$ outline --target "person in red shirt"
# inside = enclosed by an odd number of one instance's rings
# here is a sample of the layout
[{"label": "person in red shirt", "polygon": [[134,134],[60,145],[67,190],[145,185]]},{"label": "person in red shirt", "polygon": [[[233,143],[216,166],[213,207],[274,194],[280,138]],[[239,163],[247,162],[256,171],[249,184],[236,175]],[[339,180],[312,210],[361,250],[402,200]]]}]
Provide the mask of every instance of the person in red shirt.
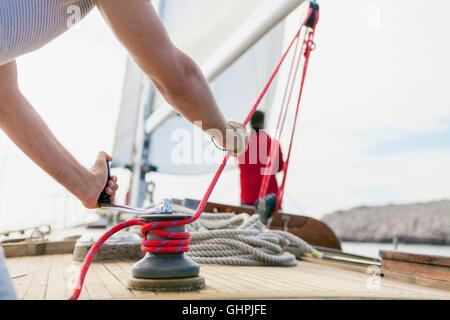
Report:
[{"label": "person in red shirt", "polygon": [[[238,162],[240,170],[241,200],[241,205],[253,205],[257,202],[260,189],[265,169],[269,161],[269,156],[273,141],[265,131],[264,113],[260,111],[256,111],[250,121],[252,132],[249,138],[249,147],[245,153],[238,157]],[[267,192],[267,194],[278,194],[278,186],[275,174],[283,169],[283,158],[281,148],[278,146],[277,154],[273,168],[270,177]]]}]

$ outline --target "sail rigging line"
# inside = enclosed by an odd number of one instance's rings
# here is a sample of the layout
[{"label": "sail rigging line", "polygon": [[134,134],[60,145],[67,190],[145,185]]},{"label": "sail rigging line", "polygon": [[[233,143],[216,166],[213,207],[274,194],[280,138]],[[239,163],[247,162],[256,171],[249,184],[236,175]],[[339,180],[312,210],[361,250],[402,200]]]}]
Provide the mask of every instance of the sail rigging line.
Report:
[{"label": "sail rigging line", "polygon": [[[297,59],[297,64],[286,104],[284,104],[286,96],[284,97],[276,129],[277,129],[276,136],[268,157],[269,159],[265,169],[258,197],[260,199],[266,196],[271,175],[277,172],[274,167],[278,160],[278,147],[280,143],[281,135],[283,131],[287,113],[298,69],[302,56],[304,56],[303,69],[300,85],[299,92],[293,125],[290,135],[290,141],[288,155],[283,167],[283,178],[282,183],[278,191],[276,204],[274,212],[276,212],[281,208],[284,192],[288,168],[292,149],[293,141],[299,113],[301,99],[311,52],[315,47],[314,39],[315,27],[318,21],[319,16],[318,9],[313,16],[311,15],[307,18],[308,28],[305,32],[301,51]],[[285,96],[289,86],[289,80],[287,81],[285,92]],[[296,59],[296,57],[294,53],[291,69]],[[279,122],[283,113],[283,119],[281,123]],[[291,76],[292,68],[289,73],[289,77]]]},{"label": "sail rigging line", "polygon": [[[260,199],[266,196],[270,178],[271,174],[276,174],[278,170],[273,171],[275,164],[278,159],[278,153],[280,142],[281,136],[283,131],[288,109],[292,95],[292,93],[302,54],[303,54],[304,46],[302,46],[299,54],[297,58],[297,51],[299,40],[297,37],[296,49],[294,52],[290,68],[289,73],[288,79],[286,83],[285,89],[276,127],[276,134],[273,140],[267,159],[268,161],[264,170],[262,182],[260,187],[260,191],[258,197]],[[307,36],[305,32],[303,39],[303,44]],[[292,72],[294,69],[295,64],[295,71],[292,79]]]},{"label": "sail rigging line", "polygon": [[314,47],[314,40],[313,42],[314,34],[314,30],[309,33],[308,39],[308,43],[306,47],[305,54],[305,63],[302,76],[302,80],[301,82],[297,105],[291,136],[288,154],[283,170],[284,170],[283,180],[278,193],[277,198],[276,210],[282,207],[281,206],[283,198],[288,168],[291,154],[294,136],[295,131],[297,123],[300,106],[301,99],[305,80],[309,61],[310,54]]},{"label": "sail rigging line", "polygon": [[[213,191],[232,153],[228,151],[197,208],[195,214],[191,217],[186,219],[171,221],[167,221],[147,222],[142,219],[132,219],[119,224],[113,227],[102,236],[91,248],[84,261],[74,290],[70,300],[76,300],[81,293],[82,287],[89,267],[96,253],[109,237],[121,230],[133,226],[141,225],[141,232],[144,237],[142,244],[142,250],[146,252],[157,253],[163,253],[186,252],[189,248],[189,232],[172,232],[161,230],[165,228],[189,224],[197,220],[205,209],[207,202]],[[273,81],[294,44],[300,36],[302,30],[310,22],[312,17],[316,17],[315,21],[317,24],[317,14],[318,6],[312,0],[306,18],[295,35],[293,39],[281,58],[262,91],[243,123],[244,125],[248,124]],[[167,240],[162,241],[146,240],[147,233],[151,233]]]}]

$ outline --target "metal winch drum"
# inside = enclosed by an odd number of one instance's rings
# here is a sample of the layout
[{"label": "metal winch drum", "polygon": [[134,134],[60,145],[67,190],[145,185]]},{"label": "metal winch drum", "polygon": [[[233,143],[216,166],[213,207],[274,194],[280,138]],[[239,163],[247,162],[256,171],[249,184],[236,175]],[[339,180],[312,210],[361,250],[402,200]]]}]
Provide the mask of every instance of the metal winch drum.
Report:
[{"label": "metal winch drum", "polygon": [[[186,257],[184,253],[146,253],[145,256],[132,267],[132,277],[129,281],[128,288],[132,289],[156,291],[179,291],[198,290],[205,287],[205,282],[203,277],[199,276],[200,266]],[[156,207],[152,214],[138,217],[147,223],[162,221],[176,221],[191,218],[192,216],[184,214],[175,214],[173,208],[168,200],[161,202],[160,206]],[[174,227],[162,228],[161,230],[172,232],[185,232],[185,225],[179,225]],[[147,240],[168,240],[160,237],[149,232],[147,235]]]}]

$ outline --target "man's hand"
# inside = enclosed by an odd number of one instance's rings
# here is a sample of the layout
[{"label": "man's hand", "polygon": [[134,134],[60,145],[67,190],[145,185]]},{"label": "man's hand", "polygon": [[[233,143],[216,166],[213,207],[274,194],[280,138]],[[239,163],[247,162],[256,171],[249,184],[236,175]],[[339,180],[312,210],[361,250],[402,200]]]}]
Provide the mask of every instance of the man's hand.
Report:
[{"label": "man's hand", "polygon": [[[98,207],[97,201],[101,193],[105,187],[108,173],[106,161],[112,161],[112,157],[105,153],[106,152],[100,151],[94,164],[90,169],[90,170],[93,175],[93,183],[94,187],[91,196],[86,199],[83,204],[86,208],[91,209]],[[110,197],[111,202],[114,203],[115,201],[115,194],[119,187],[116,176],[110,176],[106,190],[106,192]]]},{"label": "man's hand", "polygon": [[229,129],[228,127],[225,141],[225,145],[222,147],[228,150],[234,150],[233,155],[235,156],[239,156],[247,151],[248,146],[249,142],[249,132],[244,124],[232,121],[229,121],[228,123]]},{"label": "man's hand", "polygon": [[226,125],[224,130],[212,129],[207,131],[211,136],[214,142],[218,148],[231,152],[233,156],[239,156],[246,152],[248,147],[249,141],[249,132],[244,124],[232,121],[227,121]]}]

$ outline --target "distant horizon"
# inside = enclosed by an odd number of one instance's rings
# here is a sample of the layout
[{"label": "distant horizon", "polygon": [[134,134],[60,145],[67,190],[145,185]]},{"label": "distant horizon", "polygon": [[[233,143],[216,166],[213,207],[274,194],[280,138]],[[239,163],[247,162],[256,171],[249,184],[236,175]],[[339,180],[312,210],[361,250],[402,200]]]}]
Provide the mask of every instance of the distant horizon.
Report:
[{"label": "distant horizon", "polygon": [[[346,209],[337,209],[334,211],[327,214],[333,214],[333,213],[350,211],[355,209],[370,208],[378,208],[392,206],[404,206],[421,204],[425,204],[439,202],[450,202],[450,198],[446,199],[439,199],[424,201],[416,201],[401,203],[389,203],[377,205],[367,205],[363,204]],[[327,215],[326,213],[324,216]]]}]

